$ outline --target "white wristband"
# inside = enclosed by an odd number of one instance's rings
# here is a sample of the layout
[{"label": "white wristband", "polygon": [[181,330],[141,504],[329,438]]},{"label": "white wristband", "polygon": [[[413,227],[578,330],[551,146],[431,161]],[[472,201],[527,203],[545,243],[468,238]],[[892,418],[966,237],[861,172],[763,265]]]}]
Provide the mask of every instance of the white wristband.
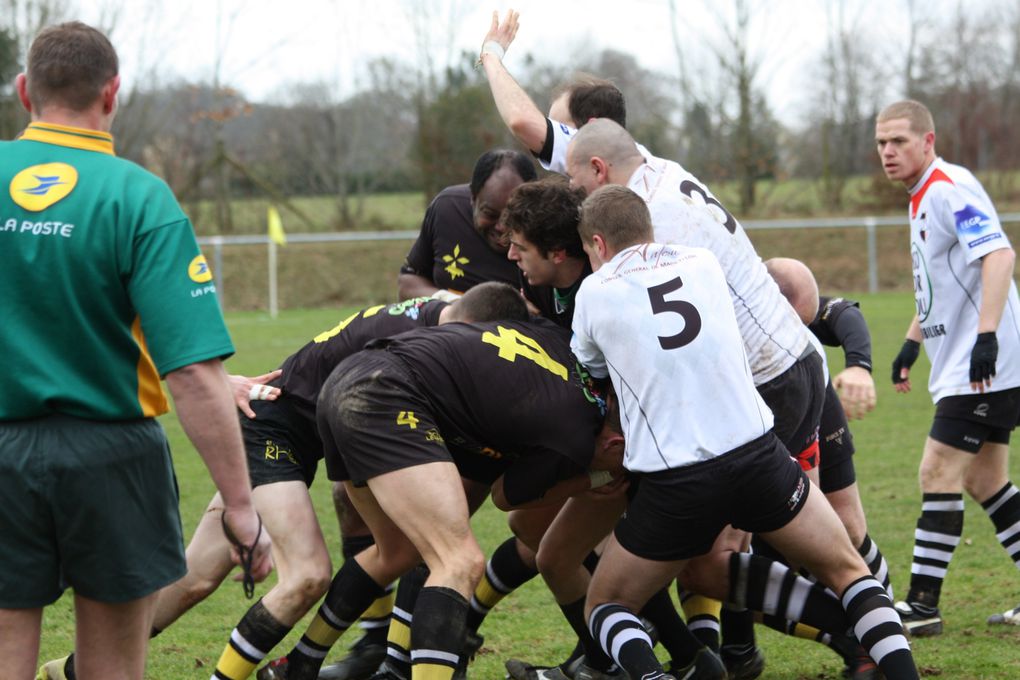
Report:
[{"label": "white wristband", "polygon": [[590,471],[591,490],[605,485],[613,481],[613,476],[609,471],[603,470]]},{"label": "white wristband", "polygon": [[495,56],[501,62],[505,54],[505,50],[496,40],[488,40],[483,43],[480,53],[481,54],[489,53]]}]

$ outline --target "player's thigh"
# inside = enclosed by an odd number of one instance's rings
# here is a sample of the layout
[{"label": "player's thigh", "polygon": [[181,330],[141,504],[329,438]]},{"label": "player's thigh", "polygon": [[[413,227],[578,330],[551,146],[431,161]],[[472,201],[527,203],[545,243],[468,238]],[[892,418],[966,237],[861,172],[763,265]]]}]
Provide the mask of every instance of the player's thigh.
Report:
[{"label": "player's thigh", "polygon": [[330,572],[330,559],[307,487],[303,481],[286,481],[260,485],[253,490],[253,502],[272,541],[273,559],[282,579],[286,579],[291,572]]},{"label": "player's thigh", "polygon": [[920,485],[923,492],[928,493],[958,493],[962,492],[963,479],[976,454],[965,450],[948,445],[929,436],[926,440],[919,472]]},{"label": "player's thigh", "polygon": [[598,565],[589,585],[586,604],[586,616],[596,606],[606,603],[616,603],[636,612],[647,602],[650,597],[668,584],[684,566],[685,560],[665,561],[649,560],[638,556],[623,548],[614,537],[610,536]]},{"label": "player's thigh", "polygon": [[726,600],[729,592],[729,568],[731,556],[736,553],[747,552],[750,547],[752,535],[747,532],[728,525],[721,530],[707,553],[693,557],[687,560],[677,576],[678,583],[686,590],[719,600]]},{"label": "player's thigh", "polygon": [[75,594],[76,635],[75,646],[75,662],[76,676],[84,680],[103,678],[133,680],[142,680],[150,628],[156,599],[155,595],[117,603],[100,602]]},{"label": "player's thigh", "polygon": [[839,593],[855,579],[870,573],[860,556],[851,544],[849,537],[838,516],[818,488],[812,485],[801,509],[792,520],[779,529],[761,534],[765,539],[792,563],[803,566],[823,583]]},{"label": "player's thigh", "polygon": [[432,567],[432,563],[441,564],[446,556],[465,548],[478,549],[469,525],[468,507],[460,477],[455,464],[447,462],[432,462],[400,469],[369,479],[368,486],[382,511],[416,547],[424,560]]},{"label": "player's thigh", "polygon": [[345,482],[348,498],[364,520],[374,540],[374,544],[356,555],[357,560],[377,583],[390,583],[418,564],[422,558],[417,548],[381,507],[371,490],[366,486],[355,486],[350,482]]},{"label": "player's thigh", "polygon": [[0,608],[0,659],[3,659],[3,666],[0,670],[0,678],[20,679],[33,677],[38,661],[41,631],[42,608],[10,609]]},{"label": "player's thigh", "polygon": [[208,505],[199,522],[185,550],[188,573],[181,581],[203,581],[217,584],[225,578],[234,566],[230,558],[230,545],[223,531],[221,517],[224,505],[219,493],[216,493]]},{"label": "player's thigh", "polygon": [[549,526],[540,543],[537,558],[538,567],[543,573],[568,570],[580,566],[589,553],[610,533],[626,507],[626,496],[608,500],[594,500],[584,493],[567,500]]},{"label": "player's thigh", "polygon": [[968,493],[979,502],[983,502],[1000,490],[1009,478],[1009,451],[1008,444],[986,441],[970,463],[964,478],[964,486]]},{"label": "player's thigh", "polygon": [[512,510],[508,513],[507,521],[512,533],[526,546],[534,553],[538,551],[542,538],[560,510],[562,503],[538,507]]},{"label": "player's thigh", "polygon": [[867,532],[867,523],[857,484],[853,483],[845,488],[824,494],[826,498],[842,522],[854,546],[859,546]]}]

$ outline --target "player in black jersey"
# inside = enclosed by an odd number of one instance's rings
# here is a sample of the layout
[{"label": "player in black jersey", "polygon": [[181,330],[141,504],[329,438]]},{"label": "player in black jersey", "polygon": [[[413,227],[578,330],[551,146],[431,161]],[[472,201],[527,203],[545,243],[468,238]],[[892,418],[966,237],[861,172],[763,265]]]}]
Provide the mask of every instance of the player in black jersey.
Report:
[{"label": "player in black jersey", "polygon": [[459,480],[463,474],[492,483],[494,502],[502,508],[551,502],[592,487],[588,467],[618,466],[623,439],[603,426],[601,401],[589,390],[567,344],[567,332],[547,322],[501,322],[421,329],[373,344],[339,366],[324,387],[318,405],[318,419],[326,450],[329,477],[343,480],[376,539],[376,545],[344,563],[312,625],[289,655],[286,671],[275,677],[297,680],[315,678],[328,648],[388,583],[423,559],[432,572],[418,598],[410,634],[415,673],[437,678],[452,677],[463,642],[468,599],[481,574],[483,558],[468,525],[469,509]]},{"label": "player in black jersey", "polygon": [[476,163],[470,184],[458,185],[445,188],[433,199],[426,211],[419,236],[409,252],[398,276],[398,287],[401,300],[428,294],[448,301],[483,281],[500,281],[516,285],[517,274],[513,265],[506,258],[507,248],[499,218],[511,192],[521,184],[536,179],[534,164],[524,153],[507,150],[493,150],[483,153]]},{"label": "player in black jersey", "polygon": [[571,187],[562,177],[554,175],[535,182],[522,185],[512,193],[502,217],[509,239],[508,258],[516,263],[521,272],[522,292],[527,300],[536,307],[540,315],[568,329],[573,317],[573,299],[581,282],[592,270],[584,251],[577,230],[579,209],[585,192]]}]

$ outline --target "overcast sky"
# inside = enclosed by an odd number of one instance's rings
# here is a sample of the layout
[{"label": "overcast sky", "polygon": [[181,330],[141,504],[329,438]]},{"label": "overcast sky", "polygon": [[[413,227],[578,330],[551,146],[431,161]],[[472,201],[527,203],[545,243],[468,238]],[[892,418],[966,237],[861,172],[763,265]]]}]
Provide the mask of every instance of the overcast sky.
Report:
[{"label": "overcast sky", "polygon": [[[178,76],[191,80],[212,81],[219,57],[221,82],[239,87],[251,100],[265,101],[285,90],[288,83],[327,80],[345,95],[359,89],[361,68],[374,57],[389,56],[409,64],[422,57],[413,23],[414,7],[430,18],[429,44],[432,57],[440,66],[464,49],[477,51],[495,8],[502,15],[510,5],[463,0],[162,0],[101,0],[81,3],[83,20],[98,21],[103,8],[120,7],[113,36],[122,55],[124,76],[129,82],[155,70],[162,81]],[[752,26],[753,50],[762,61],[760,81],[780,119],[793,122],[807,101],[797,94],[820,84],[811,82],[812,68],[825,44],[828,17],[842,9],[848,24],[857,26],[863,35],[876,38],[884,59],[896,60],[906,35],[904,0],[749,0],[756,11]],[[505,61],[511,72],[523,70],[523,57],[529,52],[541,61],[562,62],[578,47],[611,48],[633,54],[642,65],[675,76],[677,69],[668,0],[517,0],[512,6],[521,12],[521,29]],[[723,0],[675,0],[682,17],[677,26],[682,40],[691,42],[689,53],[708,60],[708,44],[721,44],[720,18],[733,3]],[[926,0],[925,8],[954,8],[957,0]]]}]

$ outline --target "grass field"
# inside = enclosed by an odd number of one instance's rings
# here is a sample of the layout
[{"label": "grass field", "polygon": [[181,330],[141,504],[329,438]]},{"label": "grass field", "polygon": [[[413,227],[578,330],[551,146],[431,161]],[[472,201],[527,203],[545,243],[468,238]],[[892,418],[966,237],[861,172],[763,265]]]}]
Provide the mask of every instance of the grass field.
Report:
[{"label": "grass field", "polygon": [[[925,389],[927,362],[923,357],[914,370],[916,389],[909,395],[895,395],[889,383],[887,368],[900,345],[913,306],[909,296],[900,292],[859,297],[873,334],[879,405],[866,419],[853,424],[857,449],[856,465],[871,534],[888,558],[897,594],[904,594],[908,583],[913,530],[919,508],[916,468],[933,409]],[[941,602],[947,630],[941,637],[913,641],[915,656],[923,676],[965,680],[1020,678],[1020,627],[986,627],[985,617],[1020,602],[1020,576],[996,541],[990,522],[980,507],[968,499],[964,539],[955,555]],[[573,645],[569,629],[538,579],[497,606],[481,630],[487,639],[469,674],[479,680],[496,680],[503,677],[502,661],[514,656],[534,661],[555,662],[563,658]],[[243,597],[240,585],[230,582],[152,642],[147,677],[154,680],[208,679],[232,628],[250,604]],[[335,308],[285,311],[275,321],[260,313],[242,312],[227,315],[239,353],[227,364],[231,372],[254,374],[273,367],[318,332],[333,325],[349,312]],[[769,660],[764,678],[775,680],[838,679],[842,665],[834,654],[816,644],[782,637],[759,627],[759,640]],[[181,509],[186,532],[191,533],[214,490],[199,460],[172,416],[163,419],[172,441],[181,490]],[[44,660],[67,654],[72,644],[71,597],[66,596],[45,615],[42,654]],[[323,471],[311,489],[334,560],[340,560],[339,538]],[[508,535],[503,514],[487,504],[472,523],[484,549],[490,551]],[[273,655],[288,651],[305,626],[301,622]],[[353,631],[338,643],[334,657],[356,638]],[[831,366],[842,367],[842,356],[829,354]],[[257,589],[257,596],[268,591],[273,577]],[[1017,480],[1020,467],[1014,459],[1012,475]]]}]

